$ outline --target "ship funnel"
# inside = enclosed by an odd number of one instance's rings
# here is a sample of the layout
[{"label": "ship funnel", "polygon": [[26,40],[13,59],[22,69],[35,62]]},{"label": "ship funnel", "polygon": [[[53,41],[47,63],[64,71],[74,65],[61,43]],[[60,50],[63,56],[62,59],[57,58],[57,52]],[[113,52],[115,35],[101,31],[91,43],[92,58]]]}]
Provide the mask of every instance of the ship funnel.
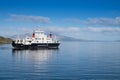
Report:
[{"label": "ship funnel", "polygon": [[52,38],[52,34],[51,31],[49,36],[51,37],[49,38]]},{"label": "ship funnel", "polygon": [[32,36],[32,38],[35,38],[35,33],[33,33]]}]

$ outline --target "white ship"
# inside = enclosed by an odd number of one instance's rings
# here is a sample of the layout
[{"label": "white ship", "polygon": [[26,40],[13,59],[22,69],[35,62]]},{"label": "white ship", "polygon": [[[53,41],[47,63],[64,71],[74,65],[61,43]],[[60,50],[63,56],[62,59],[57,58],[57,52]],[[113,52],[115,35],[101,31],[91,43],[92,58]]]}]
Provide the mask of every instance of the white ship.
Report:
[{"label": "white ship", "polygon": [[31,37],[27,37],[24,39],[17,39],[13,41],[12,40],[12,45],[14,49],[36,49],[51,48],[56,48],[54,49],[58,48],[59,44],[60,46],[60,42],[56,39],[56,37],[53,38],[51,31],[48,37],[44,32],[45,31],[42,31],[38,29],[39,30],[35,30],[32,35]]}]

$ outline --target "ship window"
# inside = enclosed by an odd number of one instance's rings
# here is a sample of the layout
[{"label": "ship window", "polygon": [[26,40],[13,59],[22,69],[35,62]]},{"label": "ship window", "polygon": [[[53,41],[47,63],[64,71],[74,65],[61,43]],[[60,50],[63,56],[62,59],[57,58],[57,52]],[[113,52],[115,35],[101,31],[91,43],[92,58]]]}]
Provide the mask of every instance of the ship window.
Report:
[{"label": "ship window", "polygon": [[19,41],[22,42],[22,40]]},{"label": "ship window", "polygon": [[31,43],[31,41],[27,41],[30,43]]}]

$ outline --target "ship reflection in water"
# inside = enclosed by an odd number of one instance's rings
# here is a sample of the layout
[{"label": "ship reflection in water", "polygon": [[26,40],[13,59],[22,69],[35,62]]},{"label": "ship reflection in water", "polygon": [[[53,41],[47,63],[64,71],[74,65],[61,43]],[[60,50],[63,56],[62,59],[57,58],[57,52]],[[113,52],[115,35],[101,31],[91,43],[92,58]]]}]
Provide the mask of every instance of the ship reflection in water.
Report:
[{"label": "ship reflection in water", "polygon": [[19,60],[23,60],[26,61],[24,60],[29,61],[36,63],[37,61],[37,64],[41,64],[45,62],[50,61],[52,58],[53,53],[54,54],[58,54],[58,49],[48,49],[34,50],[17,50],[13,49],[12,52],[13,57],[14,57]]},{"label": "ship reflection in water", "polygon": [[[12,71],[13,73],[16,72],[18,73],[13,74],[11,74],[15,76],[15,77],[19,75],[22,77],[16,77],[21,80],[24,78],[26,80],[40,80],[49,78],[50,75],[54,75],[50,73],[52,73],[54,68],[51,68],[55,66],[52,66],[54,61],[56,60],[55,57],[56,56],[58,55],[59,51],[58,49],[50,49],[34,50],[14,50],[13,48],[12,53],[12,67],[13,65],[12,69],[13,67]],[[17,79],[15,78],[14,78],[15,80]]]}]

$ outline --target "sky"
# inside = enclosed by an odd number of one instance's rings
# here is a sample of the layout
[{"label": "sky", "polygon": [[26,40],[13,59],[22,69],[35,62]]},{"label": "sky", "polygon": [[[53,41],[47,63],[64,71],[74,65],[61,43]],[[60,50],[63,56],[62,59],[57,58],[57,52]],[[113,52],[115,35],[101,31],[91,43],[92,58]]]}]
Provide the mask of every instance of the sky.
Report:
[{"label": "sky", "polygon": [[95,40],[120,40],[120,0],[0,0],[0,36],[4,36],[9,37],[15,35],[29,33],[33,31],[34,30],[39,28],[43,30],[48,31],[62,35],[76,38],[80,39]]}]

